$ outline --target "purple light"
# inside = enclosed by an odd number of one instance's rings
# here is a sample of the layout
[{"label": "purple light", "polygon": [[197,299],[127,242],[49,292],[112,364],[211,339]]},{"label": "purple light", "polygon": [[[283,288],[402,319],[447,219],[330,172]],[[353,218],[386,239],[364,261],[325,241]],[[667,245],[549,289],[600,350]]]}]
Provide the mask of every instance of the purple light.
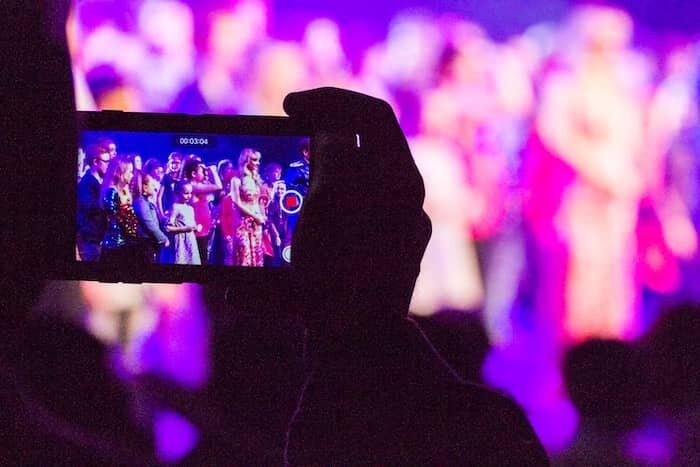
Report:
[{"label": "purple light", "polygon": [[194,447],[197,443],[199,438],[199,434],[196,428],[186,419],[176,412],[170,411],[161,411],[156,414],[154,418],[154,430],[156,447],[158,458],[162,461],[168,463],[175,463],[183,459]]}]

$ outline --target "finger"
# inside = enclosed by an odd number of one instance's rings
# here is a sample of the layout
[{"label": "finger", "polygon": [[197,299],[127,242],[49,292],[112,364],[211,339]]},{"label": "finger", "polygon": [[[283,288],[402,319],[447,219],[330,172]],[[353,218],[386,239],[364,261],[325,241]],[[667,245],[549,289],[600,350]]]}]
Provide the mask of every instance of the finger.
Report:
[{"label": "finger", "polygon": [[362,129],[375,128],[377,124],[384,126],[391,124],[398,126],[392,109],[385,101],[369,96],[355,92],[331,87],[325,87],[306,91],[290,93],[285,99],[283,105],[285,110],[288,115],[309,125],[315,130],[328,130],[352,127],[358,130]]},{"label": "finger", "polygon": [[284,107],[287,113],[315,133],[313,150],[315,154],[311,161],[314,184],[346,178],[345,186],[360,184],[365,187],[352,187],[368,196],[368,188],[387,187],[386,182],[390,180],[402,203],[421,206],[424,194],[422,180],[413,161],[403,133],[389,104],[379,99],[355,92],[336,88],[325,87],[290,94],[285,98]]}]

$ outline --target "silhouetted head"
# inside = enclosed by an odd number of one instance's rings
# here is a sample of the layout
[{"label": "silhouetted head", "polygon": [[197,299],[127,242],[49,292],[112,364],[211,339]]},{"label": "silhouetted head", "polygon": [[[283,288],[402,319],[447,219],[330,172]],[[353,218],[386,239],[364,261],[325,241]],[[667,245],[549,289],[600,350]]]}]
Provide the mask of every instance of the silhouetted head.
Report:
[{"label": "silhouetted head", "polygon": [[573,347],[565,356],[563,367],[563,373],[566,389],[582,420],[601,428],[607,428],[613,431],[619,431],[633,427],[639,420],[642,399],[640,382],[641,378],[635,351],[630,344],[616,340],[594,339]]},{"label": "silhouetted head", "polygon": [[283,105],[288,114],[311,130],[314,135],[311,151],[311,182],[292,240],[292,264],[300,282],[302,314],[312,331],[323,333],[343,330],[350,326],[380,326],[405,318],[422,257],[430,235],[430,222],[422,208],[424,189],[422,179],[415,165],[405,139],[392,110],[386,102],[360,94],[331,88],[322,88],[288,95]]},{"label": "silhouetted head", "polygon": [[675,411],[694,406],[700,402],[700,304],[686,303],[668,309],[654,326],[645,338],[644,345],[644,362],[652,400],[661,407]]},{"label": "silhouetted head", "polygon": [[482,382],[481,369],[490,348],[490,344],[486,330],[480,318],[474,313],[463,310],[445,309],[431,316],[414,318],[435,347],[453,369],[467,381],[476,382]]}]

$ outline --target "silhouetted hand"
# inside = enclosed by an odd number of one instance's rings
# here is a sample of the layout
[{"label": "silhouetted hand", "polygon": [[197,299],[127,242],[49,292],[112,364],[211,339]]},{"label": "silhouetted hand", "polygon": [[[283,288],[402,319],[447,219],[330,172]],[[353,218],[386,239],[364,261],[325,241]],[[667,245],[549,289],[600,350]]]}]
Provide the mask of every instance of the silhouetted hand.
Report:
[{"label": "silhouetted hand", "polygon": [[430,345],[406,318],[421,259],[430,236],[430,222],[422,209],[424,186],[401,130],[389,105],[378,99],[339,89],[325,88],[287,95],[284,104],[286,112],[314,133],[310,156],[311,182],[292,240],[292,263],[298,282],[299,312],[308,328],[308,370],[301,397],[288,431],[284,454],[287,465],[547,465],[547,457],[521,410],[508,399],[484,389],[459,382],[431,350]]},{"label": "silhouetted hand", "polygon": [[329,335],[344,335],[348,328],[386,324],[405,318],[422,256],[430,236],[430,222],[422,208],[424,193],[423,183],[392,109],[386,102],[361,94],[333,88],[322,88],[288,95],[284,102],[285,111],[315,134],[310,156],[311,182],[293,238],[292,263],[300,281],[301,313],[312,333],[320,332]]}]

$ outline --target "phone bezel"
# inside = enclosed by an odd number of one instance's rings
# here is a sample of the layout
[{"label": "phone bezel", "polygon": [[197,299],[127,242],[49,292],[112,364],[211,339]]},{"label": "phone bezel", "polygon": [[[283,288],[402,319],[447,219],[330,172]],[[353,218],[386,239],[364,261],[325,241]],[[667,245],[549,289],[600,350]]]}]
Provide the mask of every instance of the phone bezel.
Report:
[{"label": "phone bezel", "polygon": [[[67,199],[66,214],[70,216],[70,227],[61,243],[69,253],[59,261],[60,266],[53,269],[57,279],[94,280],[105,282],[146,283],[214,283],[229,284],[236,283],[265,284],[269,287],[274,283],[289,283],[292,268],[261,268],[206,265],[202,266],[152,264],[147,270],[125,266],[120,269],[97,262],[84,262],[77,259],[75,252],[77,193],[77,183],[67,189]],[[277,136],[308,136],[313,144],[313,135],[299,123],[288,117],[223,115],[197,115],[108,111],[77,111],[78,130],[182,133],[220,135]],[[74,158],[67,166],[75,173],[76,163]],[[69,239],[72,246],[66,249]]]}]

